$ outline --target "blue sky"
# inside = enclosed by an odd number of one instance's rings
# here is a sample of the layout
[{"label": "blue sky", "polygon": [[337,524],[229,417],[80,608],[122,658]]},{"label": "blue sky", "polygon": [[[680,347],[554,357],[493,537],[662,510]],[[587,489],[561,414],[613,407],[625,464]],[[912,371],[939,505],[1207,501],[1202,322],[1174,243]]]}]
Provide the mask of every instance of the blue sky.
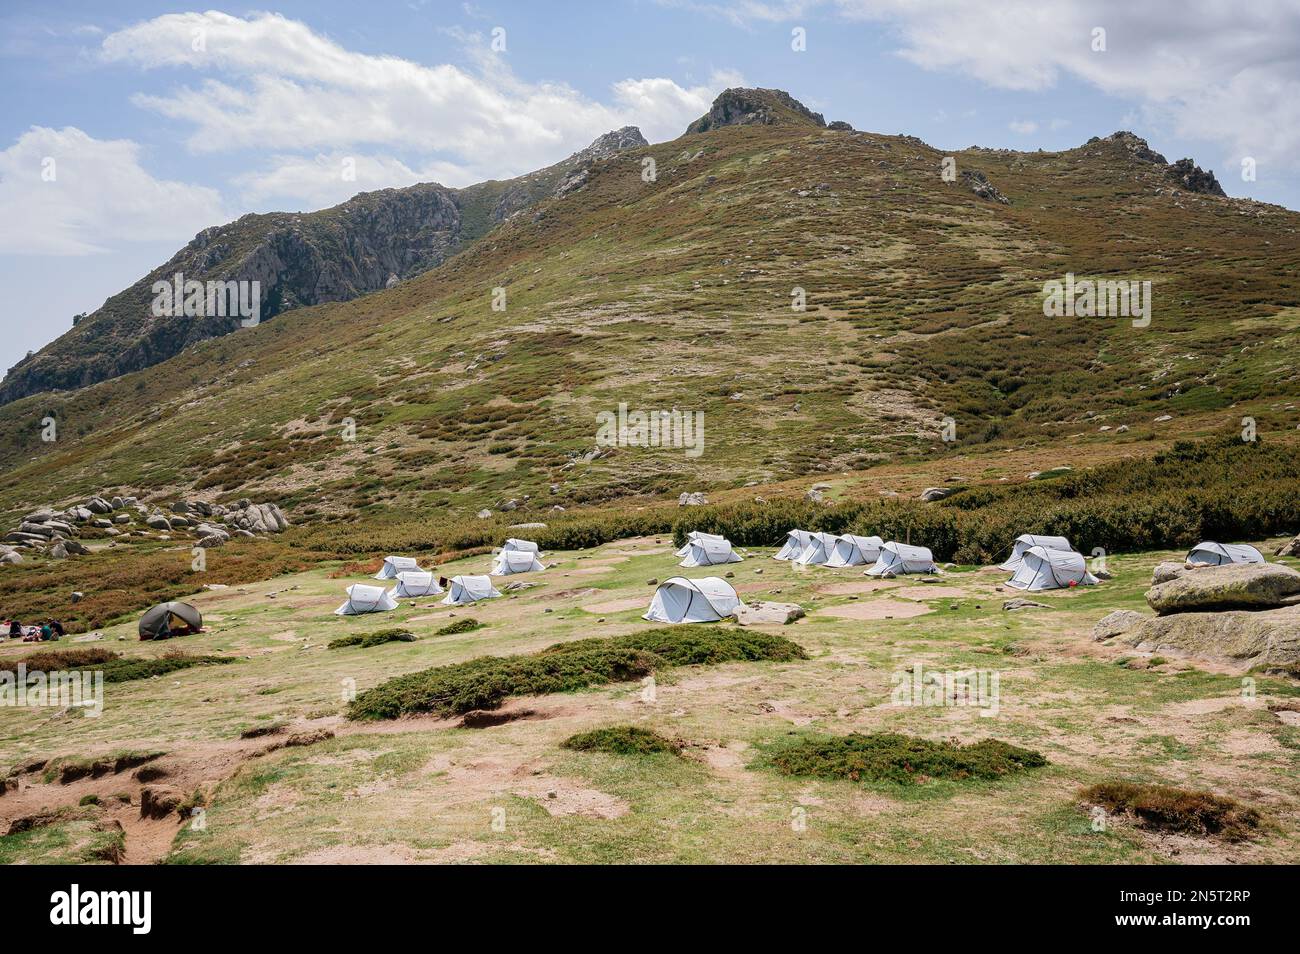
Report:
[{"label": "blue sky", "polygon": [[[0,274],[9,307],[0,318],[0,371],[69,328],[73,314],[92,309],[172,254],[201,228],[252,211],[324,208],[358,191],[432,180],[454,185],[519,174],[561,159],[611,127],[634,122],[653,141],[675,138],[725,85],[781,87],[826,116],[871,131],[913,134],[941,149],[973,145],[1056,150],[1128,127],[1171,160],[1187,156],[1215,170],[1228,194],[1300,208],[1300,0],[1149,2],[1010,0],[991,6],[948,0],[806,0],[718,3],[677,0],[607,0],[599,3],[287,2],[263,12],[244,7],[187,8],[155,3],[20,2],[0,14]],[[1243,156],[1255,159],[1256,180],[1244,182],[1240,169]],[[806,50],[791,49],[794,29],[806,31]],[[42,178],[43,163],[52,156],[56,176]],[[339,174],[346,160],[356,178]]]}]

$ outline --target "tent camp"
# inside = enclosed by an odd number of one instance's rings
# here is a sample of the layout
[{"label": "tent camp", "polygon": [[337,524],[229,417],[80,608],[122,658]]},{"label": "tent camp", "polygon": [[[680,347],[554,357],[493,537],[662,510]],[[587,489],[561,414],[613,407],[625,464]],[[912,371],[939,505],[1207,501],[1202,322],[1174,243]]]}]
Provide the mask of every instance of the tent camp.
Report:
[{"label": "tent camp", "polygon": [[784,561],[796,560],[808,543],[812,533],[802,530],[796,529],[788,531],[786,542],[780,551],[773,558]]},{"label": "tent camp", "polygon": [[531,551],[511,550],[503,549],[496,556],[490,572],[491,576],[499,576],[539,571],[544,569],[535,552]]},{"label": "tent camp", "polygon": [[928,548],[903,544],[891,541],[884,544],[881,548],[875,564],[865,572],[871,576],[890,576],[911,573],[934,573],[939,571]]},{"label": "tent camp", "polygon": [[680,548],[676,551],[676,555],[684,557],[689,553],[692,545],[697,542],[703,541],[726,542],[726,538],[722,535],[712,534],[700,531],[689,531],[687,534],[687,542]]},{"label": "tent camp", "polygon": [[140,640],[157,640],[199,632],[202,627],[202,616],[196,608],[186,602],[165,602],[154,606],[143,614],[139,621],[138,630]]},{"label": "tent camp", "polygon": [[441,594],[445,591],[438,583],[434,573],[421,571],[402,571],[397,574],[397,583],[391,592],[393,596],[399,598],[428,596]]},{"label": "tent camp", "polygon": [[1031,534],[1023,534],[1016,538],[1011,555],[999,568],[1004,570],[1013,571],[1019,568],[1023,554],[1032,547],[1036,546],[1069,552],[1074,550],[1072,544],[1064,537]]},{"label": "tent camp", "polygon": [[1199,566],[1215,566],[1236,563],[1266,563],[1263,556],[1254,546],[1235,544],[1225,545],[1209,541],[1198,544],[1186,556],[1186,565],[1190,567]]},{"label": "tent camp", "polygon": [[380,571],[372,578],[382,580],[396,579],[400,572],[409,571],[421,571],[415,558],[389,555],[385,559]]},{"label": "tent camp", "polygon": [[729,541],[723,538],[700,538],[688,544],[682,560],[678,565],[682,567],[696,567],[741,562],[741,557],[734,552]]},{"label": "tent camp", "polygon": [[827,562],[839,538],[833,534],[818,532],[810,533],[808,543],[802,550],[799,556],[790,562],[800,565],[821,565]]},{"label": "tent camp", "polygon": [[534,542],[512,538],[508,538],[502,548],[503,551],[513,551],[533,553],[539,552],[539,546]]},{"label": "tent camp", "polygon": [[741,601],[733,587],[722,578],[710,577],[693,580],[681,577],[674,577],[666,580],[658,586],[644,619],[662,623],[689,623],[714,622],[734,614]]},{"label": "tent camp", "polygon": [[441,603],[445,605],[465,605],[481,600],[500,597],[502,594],[493,587],[491,579],[487,576],[467,575],[453,577],[450,581],[450,588],[448,594]]},{"label": "tent camp", "polygon": [[356,615],[373,612],[382,612],[396,609],[398,604],[391,593],[383,587],[364,584],[354,584],[346,588],[347,600],[334,611],[334,615]]},{"label": "tent camp", "polygon": [[1023,552],[1019,566],[1007,585],[1020,590],[1037,591],[1075,586],[1096,584],[1098,580],[1087,571],[1085,558],[1077,552],[1034,546]]},{"label": "tent camp", "polygon": [[884,542],[881,538],[873,536],[868,537],[845,534],[837,539],[831,552],[824,565],[833,568],[871,564],[877,560]]}]

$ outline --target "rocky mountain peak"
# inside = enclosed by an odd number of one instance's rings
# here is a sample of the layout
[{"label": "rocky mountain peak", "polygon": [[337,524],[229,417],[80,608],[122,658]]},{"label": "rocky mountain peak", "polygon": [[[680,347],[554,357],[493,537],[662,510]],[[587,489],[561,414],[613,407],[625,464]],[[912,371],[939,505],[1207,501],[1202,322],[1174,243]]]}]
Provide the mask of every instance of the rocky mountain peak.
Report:
[{"label": "rocky mountain peak", "polygon": [[826,123],[822,115],[812,111],[783,90],[755,88],[729,88],[721,93],[714,101],[708,113],[691,123],[686,130],[687,134],[700,133],[727,126],[740,125],[771,125],[804,124],[824,128]]},{"label": "rocky mountain peak", "polygon": [[1092,137],[1087,144],[1111,144],[1119,147],[1137,160],[1165,167],[1167,176],[1178,183],[1185,190],[1198,193],[1227,197],[1212,171],[1203,170],[1188,157],[1170,164],[1163,155],[1151,149],[1146,141],[1130,131],[1120,130],[1105,138]]},{"label": "rocky mountain peak", "polygon": [[564,163],[568,164],[582,164],[606,158],[628,149],[650,145],[637,126],[626,126],[619,129],[608,132],[600,136],[587,147],[571,155]]}]

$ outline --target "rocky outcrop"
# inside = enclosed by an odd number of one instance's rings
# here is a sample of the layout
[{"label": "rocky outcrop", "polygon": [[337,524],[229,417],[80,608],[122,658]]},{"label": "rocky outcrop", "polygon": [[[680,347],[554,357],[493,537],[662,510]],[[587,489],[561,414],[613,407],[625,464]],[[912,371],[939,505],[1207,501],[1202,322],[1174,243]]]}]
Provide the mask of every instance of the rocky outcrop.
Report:
[{"label": "rocky outcrop", "polygon": [[562,179],[584,166],[646,142],[636,127],[626,127],[606,134],[560,163],[509,181],[452,189],[433,183],[362,193],[333,208],[306,214],[286,213],[248,214],[229,224],[204,229],[170,260],[106,302],[49,345],[19,361],[0,382],[0,404],[43,391],[72,390],[158,364],[202,340],[231,333],[242,327],[238,317],[156,317],[152,312],[154,282],[172,282],[178,272],[187,280],[260,282],[259,321],[302,306],[349,300],[393,285],[433,268],[510,216],[551,196]]},{"label": "rocky outcrop", "polygon": [[1223,190],[1212,171],[1202,170],[1188,157],[1169,164],[1165,157],[1151,149],[1146,141],[1129,131],[1118,131],[1107,138],[1095,137],[1088,140],[1087,145],[1099,144],[1115,146],[1139,161],[1165,167],[1165,175],[1187,191],[1225,197]]},{"label": "rocky outcrop", "polygon": [[1276,552],[1276,556],[1285,556],[1300,557],[1300,535],[1298,535],[1290,541],[1279,548]]},{"label": "rocky outcrop", "polygon": [[684,492],[679,495],[678,506],[694,506],[707,505],[709,501],[706,495],[701,492]]},{"label": "rocky outcrop", "polygon": [[687,134],[702,133],[727,126],[748,125],[806,124],[822,128],[826,126],[823,116],[810,110],[785,91],[772,89],[729,88],[721,93],[714,101],[708,113],[691,123],[686,130]]},{"label": "rocky outcrop", "polygon": [[1258,665],[1287,665],[1300,661],[1300,605],[1260,611],[1190,612],[1144,619],[1142,623],[1123,634],[1120,641],[1142,651],[1173,653],[1236,663],[1246,668]]},{"label": "rocky outcrop", "polygon": [[1009,206],[1010,200],[995,187],[991,183],[983,173],[977,170],[963,170],[960,174],[959,178],[977,197]]},{"label": "rocky outcrop", "polygon": [[1233,564],[1187,571],[1168,581],[1155,585],[1146,594],[1147,603],[1160,615],[1230,609],[1266,609],[1285,605],[1290,597],[1300,594],[1300,572],[1278,564]]}]

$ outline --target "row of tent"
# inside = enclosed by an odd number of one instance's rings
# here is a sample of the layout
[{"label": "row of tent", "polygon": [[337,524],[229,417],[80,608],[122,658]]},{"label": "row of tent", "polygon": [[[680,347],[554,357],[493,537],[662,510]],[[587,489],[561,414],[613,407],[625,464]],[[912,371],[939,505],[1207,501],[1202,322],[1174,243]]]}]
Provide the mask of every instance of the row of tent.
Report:
[{"label": "row of tent", "polygon": [[796,529],[789,531],[784,545],[774,558],[803,566],[813,565],[838,568],[872,564],[866,573],[873,576],[939,572],[932,553],[928,548],[884,540],[880,537],[805,531]]},{"label": "row of tent", "polygon": [[535,542],[511,538],[494,557],[489,575],[463,575],[450,578],[448,590],[444,590],[433,572],[421,570],[415,558],[393,555],[387,556],[373,579],[397,581],[391,590],[368,584],[353,584],[346,589],[348,599],[334,611],[336,615],[355,615],[364,613],[390,611],[397,608],[397,599],[446,594],[441,605],[464,605],[501,596],[492,583],[491,577],[545,570],[539,559],[539,547]]}]

